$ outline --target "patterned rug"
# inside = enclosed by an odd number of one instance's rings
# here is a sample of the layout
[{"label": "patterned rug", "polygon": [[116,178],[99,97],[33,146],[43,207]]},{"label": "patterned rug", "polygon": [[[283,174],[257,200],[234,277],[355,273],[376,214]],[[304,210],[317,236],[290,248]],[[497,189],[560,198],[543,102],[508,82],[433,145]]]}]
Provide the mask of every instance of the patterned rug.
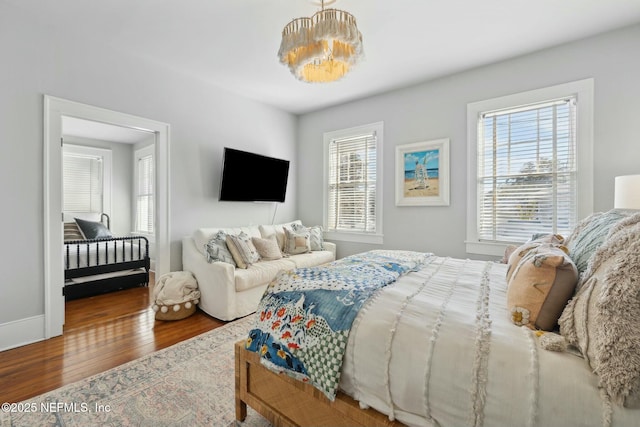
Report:
[{"label": "patterned rug", "polygon": [[[16,412],[0,412],[0,426],[6,426],[183,426],[235,426],[234,377],[234,343],[245,337],[254,319],[250,316],[183,342],[104,372],[19,403],[15,405]],[[268,422],[249,407],[247,419],[239,425],[245,427],[268,427]]]}]

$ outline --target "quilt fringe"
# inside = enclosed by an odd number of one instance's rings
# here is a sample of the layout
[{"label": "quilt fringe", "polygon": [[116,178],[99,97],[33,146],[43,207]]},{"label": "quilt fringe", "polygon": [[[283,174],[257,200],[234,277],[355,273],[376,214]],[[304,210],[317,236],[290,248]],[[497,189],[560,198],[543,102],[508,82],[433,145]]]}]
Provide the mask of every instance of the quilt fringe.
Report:
[{"label": "quilt fringe", "polygon": [[[458,269],[456,278],[442,302],[439,312],[431,332],[431,336],[429,339],[429,347],[427,351],[424,379],[424,399],[425,417],[433,426],[439,426],[439,423],[431,416],[430,398],[429,394],[430,390],[429,386],[430,382],[432,359],[436,342],[439,336],[439,332],[442,325],[447,307],[456,288],[459,282],[461,273],[465,270],[469,260],[465,260],[464,266]],[[451,258],[446,258],[441,265],[444,265]]]},{"label": "quilt fringe", "polygon": [[[357,381],[357,377],[356,373],[357,363],[355,363],[355,350],[357,340],[354,339],[352,346],[347,346],[347,349],[350,350],[350,357],[354,362],[352,365],[352,373],[351,377],[353,382],[354,392],[353,398],[359,402],[361,409],[367,409],[369,406],[362,402],[360,402],[361,396],[360,388]],[[357,336],[357,332],[361,322],[362,317],[368,312],[372,304],[379,299],[382,289],[379,289],[367,300],[354,320],[350,331],[350,335]]]},{"label": "quilt fringe", "polygon": [[539,385],[539,363],[537,346],[533,331],[526,327],[521,327],[520,329],[525,335],[529,345],[531,361],[529,372],[530,384],[532,384],[530,397],[529,401],[530,405],[530,411],[527,425],[530,427],[534,427],[537,421],[538,413]]},{"label": "quilt fringe", "polygon": [[490,262],[486,262],[483,272],[477,302],[476,323],[477,327],[476,334],[476,349],[473,368],[471,390],[471,397],[472,411],[469,424],[478,427],[483,426],[484,420],[484,409],[486,402],[486,386],[488,379],[488,358],[491,330],[491,322],[489,310],[489,281],[490,283],[489,272],[493,264]]},{"label": "quilt fringe", "polygon": [[385,370],[384,384],[386,388],[386,393],[387,403],[389,406],[389,414],[388,416],[390,421],[395,421],[395,410],[391,392],[390,375],[391,353],[392,346],[398,324],[411,300],[421,293],[422,291],[444,264],[444,260],[421,284],[414,292],[406,296],[395,318],[388,335],[385,350],[386,363]]}]

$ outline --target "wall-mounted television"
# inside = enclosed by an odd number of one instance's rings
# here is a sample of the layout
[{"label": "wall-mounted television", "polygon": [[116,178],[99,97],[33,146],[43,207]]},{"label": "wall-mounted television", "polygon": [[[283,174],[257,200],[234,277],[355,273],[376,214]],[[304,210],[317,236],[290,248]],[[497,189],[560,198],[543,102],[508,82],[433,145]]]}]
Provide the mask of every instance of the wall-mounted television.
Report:
[{"label": "wall-mounted television", "polygon": [[224,150],[222,176],[219,199],[221,201],[247,201],[270,202],[284,202],[286,193],[289,168],[289,161],[225,147]]}]

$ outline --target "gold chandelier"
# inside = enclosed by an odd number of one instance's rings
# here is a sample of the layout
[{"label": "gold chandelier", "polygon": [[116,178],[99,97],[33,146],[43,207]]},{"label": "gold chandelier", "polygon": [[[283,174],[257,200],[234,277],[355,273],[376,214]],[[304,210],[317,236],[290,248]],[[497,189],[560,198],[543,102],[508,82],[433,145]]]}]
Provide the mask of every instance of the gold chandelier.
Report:
[{"label": "gold chandelier", "polygon": [[281,63],[288,66],[292,74],[299,80],[312,83],[332,82],[340,79],[363,57],[362,36],[357,27],[355,17],[349,13],[341,10],[330,8],[324,9],[325,0],[320,3],[322,9],[309,18],[305,17],[294,19],[283,28],[281,45],[278,54]]}]

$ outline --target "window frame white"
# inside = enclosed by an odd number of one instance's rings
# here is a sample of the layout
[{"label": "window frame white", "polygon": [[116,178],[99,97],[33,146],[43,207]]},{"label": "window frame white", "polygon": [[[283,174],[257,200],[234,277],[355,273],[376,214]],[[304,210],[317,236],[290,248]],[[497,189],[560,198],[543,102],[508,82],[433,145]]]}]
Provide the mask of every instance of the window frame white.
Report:
[{"label": "window frame white", "polygon": [[472,103],[467,104],[467,168],[468,172],[467,191],[467,230],[465,243],[467,253],[495,256],[502,256],[507,244],[517,244],[523,242],[509,242],[503,243],[480,241],[478,231],[478,196],[477,192],[478,166],[478,139],[479,121],[485,112],[518,107],[543,102],[568,96],[574,96],[576,100],[576,120],[577,188],[577,218],[584,218],[593,212],[593,125],[594,79],[590,78],[576,81]]},{"label": "window frame white", "polygon": [[[327,240],[346,241],[351,242],[373,244],[383,244],[383,232],[382,228],[383,220],[383,185],[383,135],[384,125],[382,121],[364,125],[328,132],[323,133],[323,166],[324,170],[323,187],[323,214],[324,236]],[[359,136],[369,134],[376,134],[376,199],[375,203],[376,215],[375,227],[376,229],[374,233],[353,231],[331,231],[328,229],[329,179],[329,145],[333,140]]]},{"label": "window frame white", "polygon": [[152,180],[153,182],[153,205],[155,208],[156,188],[156,173],[155,168],[156,164],[155,153],[155,144],[151,144],[134,151],[134,168],[133,175],[134,179],[133,186],[134,184],[133,195],[133,210],[134,214],[133,223],[133,234],[146,236],[150,241],[154,240],[156,225],[156,211],[153,212],[153,225],[154,231],[152,234],[145,231],[138,230],[138,208],[139,184],[139,163],[142,158],[150,156],[152,160],[153,174]]},{"label": "window frame white", "polygon": [[[73,143],[63,142],[62,153],[63,157],[67,153],[90,157],[101,157],[103,164],[103,190],[102,211],[98,213],[104,213],[111,217],[112,183],[112,152],[110,149],[81,145]],[[76,216],[82,217],[91,212],[81,211],[63,211],[64,217],[64,221],[72,220]],[[62,188],[63,192],[64,195],[64,188]]]}]

